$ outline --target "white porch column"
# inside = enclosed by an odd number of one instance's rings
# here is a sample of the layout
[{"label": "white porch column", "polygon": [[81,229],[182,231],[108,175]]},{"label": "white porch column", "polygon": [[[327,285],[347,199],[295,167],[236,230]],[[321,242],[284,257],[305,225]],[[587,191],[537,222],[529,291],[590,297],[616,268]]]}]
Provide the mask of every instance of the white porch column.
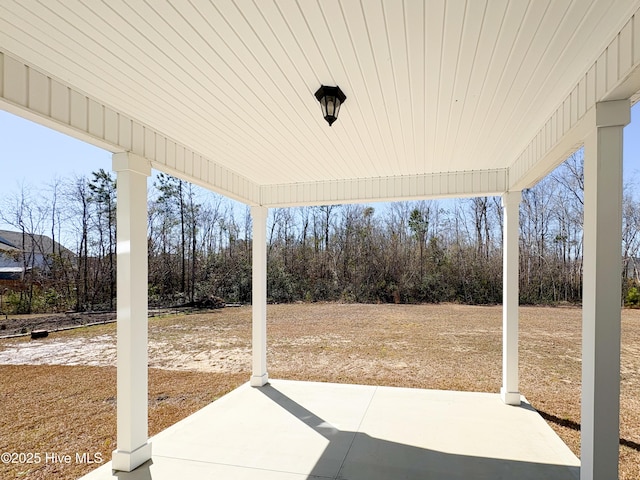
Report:
[{"label": "white porch column", "polygon": [[147,247],[147,178],[151,172],[148,160],[126,153],[120,153],[113,156],[113,170],[117,172],[117,448],[112,455],[112,469],[122,471],[131,471],[151,458],[151,445],[148,441],[148,393],[147,320],[148,274]]},{"label": "white porch column", "polygon": [[253,244],[252,283],[252,373],[250,384],[255,387],[259,387],[268,383],[267,364],[266,357],[267,349],[266,326],[267,284],[267,260],[266,233],[268,208],[260,206],[251,207]]},{"label": "white porch column", "polygon": [[506,192],[502,197],[502,204],[504,215],[503,240],[503,381],[501,389],[502,400],[509,405],[520,405],[519,380],[518,336],[519,318],[519,207],[521,199],[521,191]]},{"label": "white porch column", "polygon": [[584,166],[585,189],[584,194],[583,334],[582,357],[581,435],[581,480],[618,479],[621,307],[622,158],[623,146],[623,127],[630,122],[630,102],[625,100],[598,103],[595,107],[595,125],[590,135],[585,139]]}]

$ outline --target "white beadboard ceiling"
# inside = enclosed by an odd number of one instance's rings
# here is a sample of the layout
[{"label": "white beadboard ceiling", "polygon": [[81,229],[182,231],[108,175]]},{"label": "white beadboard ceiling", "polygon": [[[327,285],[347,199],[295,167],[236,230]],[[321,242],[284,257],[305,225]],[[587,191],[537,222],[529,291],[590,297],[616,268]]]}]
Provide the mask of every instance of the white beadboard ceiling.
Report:
[{"label": "white beadboard ceiling", "polygon": [[[408,197],[412,182],[471,172],[502,178],[486,188],[430,189],[427,193],[501,192],[508,189],[508,172],[575,90],[577,97],[576,118],[596,101],[619,97],[620,85],[636,94],[640,48],[637,0],[196,0],[0,0],[0,52],[84,95],[118,115],[123,115],[207,160],[207,176],[198,183],[220,187],[215,172],[224,171],[258,191],[254,196],[235,191],[236,197],[249,203],[278,204],[314,203],[333,198],[316,192],[323,186],[349,200]],[[326,125],[314,93],[321,84],[339,85],[348,97],[333,128]],[[368,189],[345,196],[359,182],[391,178],[399,188],[374,195]],[[188,170],[175,166],[170,170],[192,180]],[[11,67],[5,67],[5,86],[11,84]],[[30,110],[5,94],[4,102]],[[163,161],[149,154],[154,166],[163,169]],[[553,161],[547,160],[538,170],[547,171]],[[319,187],[299,193],[300,185]],[[55,117],[50,108],[38,115]]]}]

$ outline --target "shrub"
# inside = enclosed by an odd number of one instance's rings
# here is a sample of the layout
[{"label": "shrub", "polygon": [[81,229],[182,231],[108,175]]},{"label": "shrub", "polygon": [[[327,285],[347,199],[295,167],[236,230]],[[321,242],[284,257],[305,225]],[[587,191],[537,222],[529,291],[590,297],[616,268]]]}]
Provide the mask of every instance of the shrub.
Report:
[{"label": "shrub", "polygon": [[640,308],[640,289],[634,286],[629,288],[626,295],[625,300],[625,306],[633,308]]}]

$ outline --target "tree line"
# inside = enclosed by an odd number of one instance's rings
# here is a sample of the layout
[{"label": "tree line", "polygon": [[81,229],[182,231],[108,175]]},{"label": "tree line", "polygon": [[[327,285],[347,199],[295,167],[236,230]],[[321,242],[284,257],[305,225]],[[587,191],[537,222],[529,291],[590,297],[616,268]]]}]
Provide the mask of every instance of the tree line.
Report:
[{"label": "tree line", "polygon": [[[493,304],[502,302],[502,235],[503,215],[500,197],[479,197],[470,199],[413,201],[374,205],[352,204],[270,209],[267,236],[268,297],[271,302],[322,301],[419,303],[424,302],[457,302],[471,304]],[[45,189],[34,191],[23,187],[17,194],[4,199],[0,219],[25,235],[49,235],[54,241],[51,251],[38,252],[47,258],[46,268],[28,268],[22,287],[5,292],[5,304],[18,311],[113,309],[116,295],[115,214],[117,200],[114,174],[101,170],[88,177],[58,179]],[[218,296],[228,302],[251,302],[251,218],[249,208],[171,176],[159,174],[153,178],[148,200],[149,298],[152,305],[178,305]],[[526,304],[580,303],[582,291],[582,234],[584,181],[582,155],[579,151],[533,188],[523,191],[520,209],[520,302]],[[633,303],[638,293],[638,273],[636,265],[640,243],[640,204],[626,187],[624,192],[621,273],[623,299]]]}]

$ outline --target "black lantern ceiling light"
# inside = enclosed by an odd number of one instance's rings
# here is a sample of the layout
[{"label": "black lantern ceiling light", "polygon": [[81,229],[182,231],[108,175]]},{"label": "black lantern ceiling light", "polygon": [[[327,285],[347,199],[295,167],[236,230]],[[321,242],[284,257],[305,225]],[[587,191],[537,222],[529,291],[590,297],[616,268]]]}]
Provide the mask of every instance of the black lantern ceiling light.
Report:
[{"label": "black lantern ceiling light", "polygon": [[340,108],[346,99],[346,96],[337,85],[336,87],[322,85],[315,94],[316,97],[321,105],[324,118],[329,124],[330,127],[337,119]]}]

